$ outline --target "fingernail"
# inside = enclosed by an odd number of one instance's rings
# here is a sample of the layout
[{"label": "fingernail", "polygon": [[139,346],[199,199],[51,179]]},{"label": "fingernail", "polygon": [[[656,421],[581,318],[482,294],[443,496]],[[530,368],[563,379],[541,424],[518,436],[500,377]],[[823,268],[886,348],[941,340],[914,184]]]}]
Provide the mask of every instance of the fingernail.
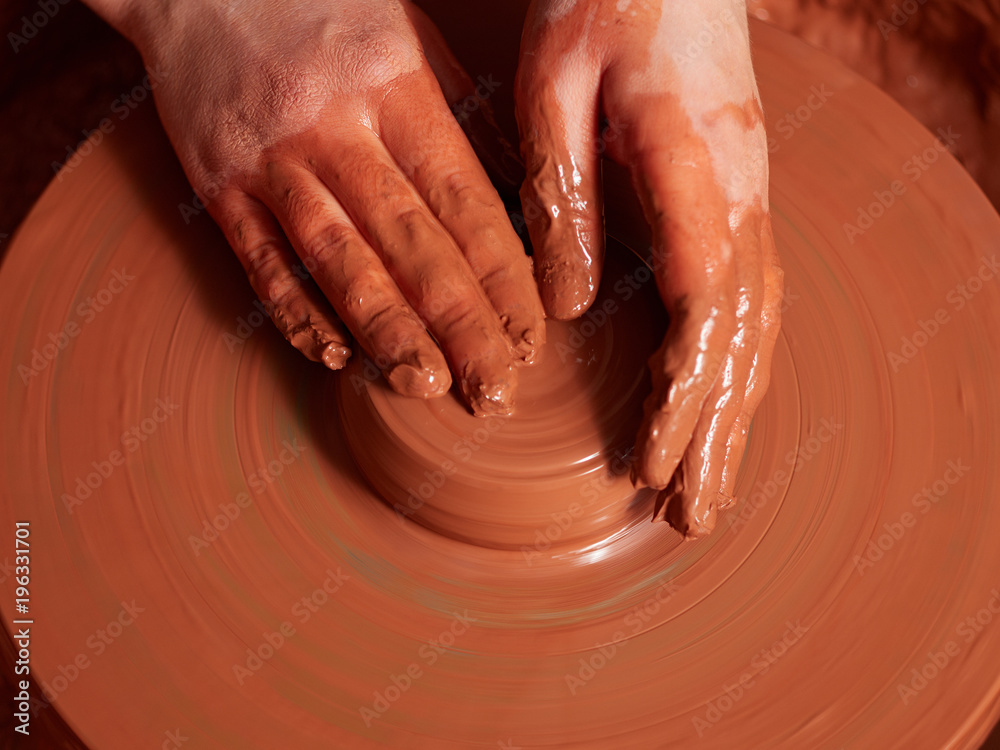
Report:
[{"label": "fingernail", "polygon": [[422,364],[420,354],[415,354],[407,361],[396,362],[382,372],[394,391],[404,396],[427,399],[441,396],[451,388],[451,378],[446,367],[441,370],[435,370]]},{"label": "fingernail", "polygon": [[288,341],[311,360],[321,362],[331,370],[338,370],[344,367],[351,354],[350,348],[339,342],[326,321],[321,319],[315,319],[307,314],[303,320],[296,320],[283,308],[275,307],[271,314],[272,320]]},{"label": "fingernail", "polygon": [[510,416],[513,412],[513,399],[516,386],[516,370],[508,365],[486,376],[467,368],[460,381],[460,387],[466,401],[476,416]]},{"label": "fingernail", "polygon": [[544,308],[548,316],[557,320],[572,320],[583,314],[590,305],[596,293],[595,285],[591,274],[587,269],[581,268],[579,264],[558,260],[536,265],[536,276]]},{"label": "fingernail", "polygon": [[344,367],[352,353],[350,349],[336,342],[331,342],[323,350],[321,360],[324,365],[331,370],[338,370]]},{"label": "fingernail", "polygon": [[540,338],[534,329],[530,327],[518,333],[513,333],[508,326],[507,332],[512,342],[513,354],[519,362],[529,365],[534,363],[541,343],[544,339],[544,333]]}]

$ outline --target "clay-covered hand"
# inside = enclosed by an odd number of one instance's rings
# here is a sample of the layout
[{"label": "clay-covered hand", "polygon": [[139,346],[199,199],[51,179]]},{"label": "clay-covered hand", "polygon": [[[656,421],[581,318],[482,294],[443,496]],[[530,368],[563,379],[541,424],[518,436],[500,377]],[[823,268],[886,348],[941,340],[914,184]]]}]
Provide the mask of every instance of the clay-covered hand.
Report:
[{"label": "clay-covered hand", "polygon": [[729,506],[750,422],[768,384],[771,358],[779,326],[783,283],[768,214],[766,138],[751,59],[744,2],[732,0],[534,0],[524,30],[516,90],[517,113],[527,177],[520,193],[528,216],[537,280],[547,314],[558,319],[576,318],[592,303],[600,278],[604,249],[599,141],[602,116],[615,137],[605,139],[608,154],[629,169],[653,236],[651,256],[659,292],[672,318],[665,342],[650,360],[653,385],[637,440],[633,480],[664,491],[667,521],[688,538],[709,533],[720,509]]},{"label": "clay-covered hand", "polygon": [[[468,403],[477,414],[508,413],[516,384],[516,363],[531,360],[544,339],[544,315],[527,258],[500,199],[448,103],[473,95],[474,87],[428,19],[417,8],[397,0],[249,0],[235,4],[221,0],[138,3],[91,0],[96,9],[128,35],[163,79],[155,93],[160,117],[191,182],[240,259],[253,286],[284,335],[307,356],[338,370],[352,353],[342,321],[400,394],[428,397],[447,392],[453,372]],[[496,146],[480,155],[500,171],[518,160],[477,129],[489,125],[488,109],[466,119],[474,141]]]}]

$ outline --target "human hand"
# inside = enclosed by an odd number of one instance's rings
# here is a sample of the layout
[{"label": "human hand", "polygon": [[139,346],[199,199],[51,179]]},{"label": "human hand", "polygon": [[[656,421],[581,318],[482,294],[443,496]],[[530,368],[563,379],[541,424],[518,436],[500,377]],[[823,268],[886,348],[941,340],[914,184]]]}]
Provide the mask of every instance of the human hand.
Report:
[{"label": "human hand", "polygon": [[[414,6],[394,0],[250,1],[236,5],[208,0],[139,4],[110,0],[92,0],[92,6],[134,41],[149,67],[163,72],[155,97],[164,127],[197,194],[218,223],[280,330],[305,355],[338,370],[352,353],[342,321],[400,394],[429,397],[447,392],[453,371],[466,401],[477,414],[509,413],[517,380],[515,364],[531,361],[544,340],[544,315],[527,258],[499,198],[441,91],[460,97],[472,85],[429,20]],[[475,141],[495,146],[483,156],[500,171],[506,165],[497,140],[476,130],[489,125],[482,109],[467,121]]]},{"label": "human hand", "polygon": [[783,281],[768,214],[766,137],[751,60],[744,3],[737,0],[699,0],[687,3],[653,0],[533,0],[524,29],[515,96],[527,178],[521,190],[522,202],[536,210],[528,211],[536,277],[547,314],[560,320],[580,316],[593,301],[599,284],[604,252],[600,158],[597,148],[600,117],[605,116],[617,137],[606,140],[607,154],[628,168],[652,233],[652,263],[659,292],[672,318],[665,342],[650,360],[653,385],[637,440],[633,481],[662,490],[666,519],[687,538],[708,534],[714,526],[718,510],[729,506],[751,419],[767,388],[771,358],[779,328]]}]

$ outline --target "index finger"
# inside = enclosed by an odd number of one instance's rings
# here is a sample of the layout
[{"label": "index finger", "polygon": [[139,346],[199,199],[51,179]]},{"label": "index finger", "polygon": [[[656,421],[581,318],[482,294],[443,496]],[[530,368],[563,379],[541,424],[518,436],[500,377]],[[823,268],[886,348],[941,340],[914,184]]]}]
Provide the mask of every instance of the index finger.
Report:
[{"label": "index finger", "polygon": [[620,152],[629,169],[653,236],[652,256],[659,292],[672,318],[665,341],[649,361],[654,389],[644,404],[644,417],[637,440],[637,462],[632,472],[634,481],[659,489],[666,487],[689,444],[708,396],[718,378],[735,331],[733,247],[728,221],[728,205],[723,191],[717,183],[706,142],[695,133],[690,120],[673,95],[666,94],[636,98],[613,111],[616,101],[609,101],[609,116],[617,116],[629,125],[629,140]]}]

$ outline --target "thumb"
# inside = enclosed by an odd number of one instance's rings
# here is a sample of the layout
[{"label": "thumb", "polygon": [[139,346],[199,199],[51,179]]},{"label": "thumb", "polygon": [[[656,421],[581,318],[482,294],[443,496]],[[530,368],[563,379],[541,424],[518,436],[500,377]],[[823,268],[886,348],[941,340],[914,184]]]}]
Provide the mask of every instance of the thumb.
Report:
[{"label": "thumb", "polygon": [[597,59],[588,60],[586,54],[566,54],[562,48],[554,49],[550,24],[545,24],[536,38],[526,32],[515,87],[515,105],[526,175],[521,191],[522,208],[532,244],[536,278],[547,315],[562,320],[578,317],[593,303],[599,284],[604,253],[603,216],[600,163],[597,147],[600,70]]}]

